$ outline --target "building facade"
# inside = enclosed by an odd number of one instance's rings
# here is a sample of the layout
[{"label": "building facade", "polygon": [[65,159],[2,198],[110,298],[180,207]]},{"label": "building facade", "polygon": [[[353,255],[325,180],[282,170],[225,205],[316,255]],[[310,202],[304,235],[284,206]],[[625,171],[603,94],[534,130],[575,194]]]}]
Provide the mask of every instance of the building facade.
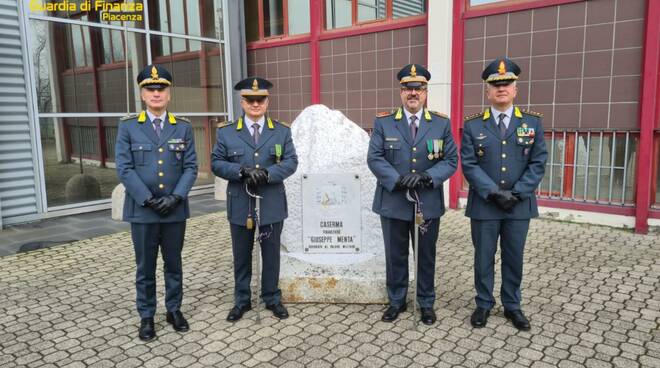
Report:
[{"label": "building facade", "polygon": [[[164,64],[174,75],[172,111],[193,120],[200,164],[199,190],[207,190],[212,182],[208,159],[217,123],[231,118],[239,110],[231,91],[232,83],[246,75],[258,75],[273,81],[270,114],[277,119],[290,122],[307,106],[319,103],[338,110],[369,132],[376,113],[400,106],[396,71],[408,62],[427,64],[433,76],[429,85],[429,108],[450,114],[455,136],[459,142],[463,116],[486,109],[481,71],[493,57],[509,56],[522,66],[517,104],[543,114],[549,153],[545,179],[537,192],[544,209],[646,232],[649,225],[660,226],[660,0],[268,0],[148,0],[143,2],[142,22],[103,21],[101,12],[50,11],[30,9],[28,2],[0,0],[0,27],[7,31],[0,34],[0,107],[5,113],[0,121],[0,217],[7,224],[109,207],[109,193],[117,182],[113,167],[114,139],[118,117],[142,109],[134,79],[141,66],[151,62]],[[94,177],[100,186],[99,198],[76,199],[66,194],[66,181],[80,172]],[[450,206],[458,209],[466,196],[466,185],[460,172],[451,179],[446,192]]]}]

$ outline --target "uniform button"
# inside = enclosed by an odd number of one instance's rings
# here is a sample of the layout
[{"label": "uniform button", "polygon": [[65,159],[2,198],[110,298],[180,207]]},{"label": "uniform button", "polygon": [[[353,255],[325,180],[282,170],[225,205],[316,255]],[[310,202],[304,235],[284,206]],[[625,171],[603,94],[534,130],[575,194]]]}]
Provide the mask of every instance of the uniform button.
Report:
[{"label": "uniform button", "polygon": [[506,170],[506,167],[502,167],[501,170],[503,172],[507,171]]},{"label": "uniform button", "polygon": [[415,151],[417,150],[416,147],[413,147],[412,150]]},{"label": "uniform button", "polygon": [[161,165],[163,164],[163,160],[158,160],[158,164]]},{"label": "uniform button", "polygon": [[506,145],[506,141],[504,139],[502,142],[503,145]]},{"label": "uniform button", "polygon": [[501,184],[505,184],[505,180],[501,180]]},{"label": "uniform button", "polygon": [[260,167],[259,164],[256,164],[255,167],[258,168]]},{"label": "uniform button", "polygon": [[164,184],[159,184],[159,188],[162,189],[164,188]]},{"label": "uniform button", "polygon": [[393,145],[389,145],[389,148],[393,148]]},{"label": "uniform button", "polygon": [[162,147],[157,150],[161,153],[164,151]]},{"label": "uniform button", "polygon": [[504,152],[502,155],[502,158],[506,158],[506,154]]},{"label": "uniform button", "polygon": [[412,169],[411,172],[414,173],[417,171],[414,169]]},{"label": "uniform button", "polygon": [[143,148],[143,146],[139,146],[139,149],[142,150]]},{"label": "uniform button", "polygon": [[254,155],[256,157],[260,156],[259,155],[258,152],[255,152]]},{"label": "uniform button", "polygon": [[416,158],[413,158],[412,161],[413,163],[417,162]]},{"label": "uniform button", "polygon": [[164,173],[163,172],[159,172],[158,175],[159,177],[163,177],[164,175]]}]

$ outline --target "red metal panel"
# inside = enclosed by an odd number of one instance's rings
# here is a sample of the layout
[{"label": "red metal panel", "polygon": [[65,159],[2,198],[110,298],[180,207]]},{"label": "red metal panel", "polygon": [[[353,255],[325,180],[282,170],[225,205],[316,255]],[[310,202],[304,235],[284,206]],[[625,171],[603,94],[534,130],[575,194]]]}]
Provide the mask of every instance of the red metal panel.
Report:
[{"label": "red metal panel", "polygon": [[[463,118],[463,98],[464,46],[464,20],[462,16],[465,11],[465,0],[453,0],[452,43],[452,53],[451,60],[452,64],[451,95],[451,119],[452,131],[459,150],[461,145],[459,134],[461,130]],[[455,174],[450,178],[449,195],[449,208],[458,208],[459,193],[462,183],[462,173],[460,165],[459,165]]]},{"label": "red metal panel", "polygon": [[656,114],[658,101],[657,91],[658,87],[660,67],[660,1],[654,0],[649,0],[647,4],[644,51],[640,105],[640,133],[639,150],[637,166],[637,179],[646,178],[642,180],[637,180],[636,197],[636,212],[635,233],[648,233],[648,223],[649,209],[651,202],[651,189],[649,177],[652,173],[653,160],[651,158],[653,147],[653,129],[658,118]]},{"label": "red metal panel", "polygon": [[[530,0],[524,1],[525,0],[512,3],[509,1],[505,3],[497,3],[475,7],[472,7],[465,12],[464,17],[465,19],[485,16],[497,14],[508,13],[525,10],[560,5],[584,1],[586,0]],[[469,0],[464,0],[464,5],[469,3]]]}]

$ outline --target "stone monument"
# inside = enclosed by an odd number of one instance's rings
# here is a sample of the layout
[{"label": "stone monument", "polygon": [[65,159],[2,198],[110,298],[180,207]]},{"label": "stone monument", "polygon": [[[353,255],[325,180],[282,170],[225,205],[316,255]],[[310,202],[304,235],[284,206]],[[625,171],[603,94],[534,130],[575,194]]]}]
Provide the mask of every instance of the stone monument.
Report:
[{"label": "stone monument", "polygon": [[[289,216],[285,221],[282,236],[280,288],[285,302],[368,303],[386,303],[384,248],[379,218],[371,209],[376,180],[369,170],[366,162],[369,140],[368,134],[359,126],[346,118],[341,112],[329,109],[323,105],[314,105],[306,108],[292,123],[292,135],[299,161],[297,172],[285,181]],[[311,253],[304,248],[303,233],[303,181],[313,176],[318,186],[318,178],[324,175],[331,178],[343,175],[359,179],[359,213],[355,215],[361,219],[360,247],[352,253],[327,251],[322,253]],[[347,200],[358,200],[352,197]]]}]

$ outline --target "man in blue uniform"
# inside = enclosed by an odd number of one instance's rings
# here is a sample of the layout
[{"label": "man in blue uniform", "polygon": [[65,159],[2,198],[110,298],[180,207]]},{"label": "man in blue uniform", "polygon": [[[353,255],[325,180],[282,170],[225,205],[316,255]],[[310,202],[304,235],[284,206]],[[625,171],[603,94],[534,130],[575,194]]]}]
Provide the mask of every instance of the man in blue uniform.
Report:
[{"label": "man in blue uniform", "polygon": [[124,221],[130,222],[136,260],[136,302],[141,321],[138,338],[147,341],[155,338],[154,317],[157,302],[155,274],[159,246],[162,253],[164,268],[166,319],[176,331],[185,332],[190,327],[180,311],[183,294],[181,253],[185,234],[186,220],[190,216],[187,196],[197,176],[197,165],[192,126],[189,121],[175,116],[166,110],[170,99],[171,74],[160,65],[148,65],[137,77],[142,99],[147,107],[146,111],[120,119],[116,144],[116,166],[119,179],[126,189],[123,216]]},{"label": "man in blue uniform", "polygon": [[492,61],[481,74],[486,84],[486,96],[491,106],[483,112],[465,118],[461,152],[463,173],[469,184],[469,190],[466,213],[471,219],[472,239],[475,251],[474,266],[475,289],[477,294],[475,298],[476,308],[471,317],[472,327],[479,328],[486,326],[488,315],[496,303],[493,296],[494,278],[494,262],[498,238],[500,239],[502,270],[501,302],[504,308],[504,315],[518,330],[530,330],[530,324],[520,308],[521,294],[520,290],[523,268],[523,252],[530,220],[538,215],[535,191],[544,174],[547,153],[540,114],[522,110],[512,104],[517,94],[516,81],[521,70],[513,61],[503,58]]},{"label": "man in blue uniform", "polygon": [[235,122],[224,123],[217,129],[217,138],[212,155],[212,169],[215,175],[228,180],[227,195],[227,213],[231,231],[235,281],[234,300],[235,304],[228,314],[227,320],[232,322],[241,319],[244,313],[251,309],[251,296],[250,283],[252,275],[252,251],[255,234],[255,199],[250,197],[246,190],[261,196],[259,219],[259,231],[263,268],[260,297],[277,318],[284,319],[288,317],[288,312],[281,302],[281,292],[278,286],[280,263],[280,237],[283,226],[283,221],[288,215],[284,180],[295,172],[298,162],[289,126],[270,118],[266,114],[269,102],[269,90],[273,83],[258,77],[251,77],[241,81],[234,86],[241,94],[241,104],[244,114]]},{"label": "man in blue uniform", "polygon": [[[409,64],[402,68],[397,76],[401,86],[400,94],[403,105],[392,113],[379,114],[375,121],[367,158],[368,166],[378,180],[372,210],[380,215],[385,246],[386,264],[386,282],[389,304],[382,317],[382,321],[393,322],[407,307],[409,236],[413,236],[415,217],[422,221],[418,247],[417,302],[421,309],[421,321],[429,326],[437,320],[433,307],[435,299],[434,277],[437,241],[440,219],[445,210],[444,203],[443,184],[457,169],[457,151],[451,132],[450,122],[447,116],[427,110],[424,106],[427,96],[427,84],[432,75],[420,64]],[[421,213],[414,213],[414,204],[405,196],[409,192],[421,208]]]}]

